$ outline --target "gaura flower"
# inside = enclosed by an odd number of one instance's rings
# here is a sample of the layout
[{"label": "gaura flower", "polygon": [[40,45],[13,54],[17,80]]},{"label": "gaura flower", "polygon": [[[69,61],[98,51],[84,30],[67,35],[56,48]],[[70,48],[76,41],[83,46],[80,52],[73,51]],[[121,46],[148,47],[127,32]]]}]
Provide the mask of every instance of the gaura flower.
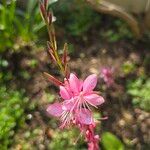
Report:
[{"label": "gaura flower", "polygon": [[64,86],[60,86],[60,96],[65,100],[73,100],[74,102],[74,107],[77,109],[84,108],[88,108],[90,110],[89,104],[95,107],[102,104],[104,101],[103,97],[98,95],[97,92],[93,91],[96,86],[97,82],[97,76],[94,74],[93,74],[89,76],[83,81],[78,79],[75,74],[71,73],[69,79],[65,81],[65,85]]},{"label": "gaura flower", "polygon": [[60,86],[60,95],[63,101],[64,102],[58,103],[56,103],[49,105],[48,109],[47,107],[47,112],[52,115],[56,117],[60,117],[60,119],[62,122],[62,127],[66,126],[66,125],[74,122],[78,122],[81,124],[87,124],[85,125],[92,124],[93,122],[93,118],[90,106],[93,106],[97,108],[97,106],[102,104],[104,101],[103,97],[97,94],[97,92],[93,91],[97,83],[97,76],[94,74],[93,74],[89,76],[83,81],[78,79],[75,74],[71,73],[69,79],[65,79],[64,84],[63,86]]},{"label": "gaura flower", "polygon": [[113,69],[111,68],[105,67],[101,69],[101,76],[108,87],[112,85],[113,83],[114,85],[113,73]]}]

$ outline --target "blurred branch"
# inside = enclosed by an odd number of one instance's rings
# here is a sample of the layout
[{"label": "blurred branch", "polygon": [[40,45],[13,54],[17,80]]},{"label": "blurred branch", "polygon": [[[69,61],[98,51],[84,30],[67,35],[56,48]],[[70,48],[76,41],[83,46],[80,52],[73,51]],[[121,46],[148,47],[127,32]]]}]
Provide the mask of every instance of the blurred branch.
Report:
[{"label": "blurred branch", "polygon": [[134,34],[135,34],[136,38],[140,38],[141,37],[141,33],[139,24],[138,23],[134,17],[135,16],[133,16],[128,13],[122,8],[116,5],[109,2],[107,2],[103,0],[86,0],[95,10],[101,13],[101,12],[106,14],[110,14],[110,15],[118,17],[126,21],[127,23],[130,27]]}]

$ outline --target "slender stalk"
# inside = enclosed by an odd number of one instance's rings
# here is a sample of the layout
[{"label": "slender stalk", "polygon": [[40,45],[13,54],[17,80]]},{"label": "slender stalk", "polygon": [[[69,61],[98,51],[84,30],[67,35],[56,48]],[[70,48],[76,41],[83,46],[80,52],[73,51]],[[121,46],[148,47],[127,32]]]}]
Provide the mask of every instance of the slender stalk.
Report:
[{"label": "slender stalk", "polygon": [[62,64],[61,60],[57,51],[57,45],[55,37],[55,34],[52,35],[51,29],[53,28],[50,29],[50,27],[47,23],[47,28],[50,42],[51,43],[54,50],[54,55],[56,59],[56,61],[58,65],[61,70],[62,73],[65,74],[65,70],[63,65]]},{"label": "slender stalk", "polygon": [[[63,65],[60,57],[59,56],[57,48],[57,44],[55,35],[54,28],[52,22],[49,23],[49,21],[53,21],[52,20],[52,15],[48,16],[47,13],[48,15],[46,8],[47,8],[46,5],[43,9],[43,11],[41,11],[41,13],[43,16],[43,18],[47,27],[47,29],[49,37],[49,41],[53,50],[55,59],[56,59],[56,62],[58,66],[60,69],[60,70],[65,77],[65,65]],[[49,18],[50,16],[51,18]]]}]

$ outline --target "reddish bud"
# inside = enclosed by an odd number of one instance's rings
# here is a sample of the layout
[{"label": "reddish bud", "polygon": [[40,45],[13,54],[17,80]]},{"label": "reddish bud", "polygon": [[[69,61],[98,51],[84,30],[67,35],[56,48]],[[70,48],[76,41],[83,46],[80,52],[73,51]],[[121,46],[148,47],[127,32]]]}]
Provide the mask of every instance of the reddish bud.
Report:
[{"label": "reddish bud", "polygon": [[57,62],[56,61],[54,54],[54,51],[52,47],[50,46],[50,42],[47,41],[47,47],[48,47],[47,51],[50,57],[53,62]]},{"label": "reddish bud", "polygon": [[42,2],[40,5],[40,8],[41,14],[44,20],[45,20],[46,16],[46,11],[44,6]]},{"label": "reddish bud", "polygon": [[47,8],[48,0],[44,0],[44,7]]},{"label": "reddish bud", "polygon": [[53,53],[50,52],[50,50],[48,50],[49,53],[52,61],[55,62],[56,62],[56,59]]},{"label": "reddish bud", "polygon": [[53,54],[51,54],[51,57],[52,61],[56,62],[56,60]]},{"label": "reddish bud", "polygon": [[68,64],[66,64],[65,67],[65,75],[66,79],[68,79],[70,75],[70,71],[68,67]]},{"label": "reddish bud", "polygon": [[47,12],[47,19],[50,26],[52,23],[52,13],[51,12]]},{"label": "reddish bud", "polygon": [[53,53],[54,51],[52,44],[48,41],[47,40],[47,45],[48,49],[52,50]]},{"label": "reddish bud", "polygon": [[57,86],[63,85],[64,84],[53,76],[45,72],[43,73],[44,75],[47,79],[47,80],[51,82]]}]

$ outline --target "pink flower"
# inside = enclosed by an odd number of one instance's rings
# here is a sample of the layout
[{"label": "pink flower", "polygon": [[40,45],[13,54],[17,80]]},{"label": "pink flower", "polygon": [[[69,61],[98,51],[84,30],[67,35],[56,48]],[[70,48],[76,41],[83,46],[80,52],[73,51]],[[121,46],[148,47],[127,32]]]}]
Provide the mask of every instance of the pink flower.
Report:
[{"label": "pink flower", "polygon": [[107,67],[101,69],[101,76],[106,84],[108,85],[106,86],[110,86],[114,83],[113,74],[113,69],[111,68],[105,68]]},{"label": "pink flower", "polygon": [[84,108],[88,108],[90,110],[89,104],[95,107],[102,104],[104,101],[103,97],[99,96],[95,91],[93,91],[97,83],[97,76],[94,74],[91,75],[87,77],[84,81],[80,80],[72,73],[71,73],[69,78],[68,81],[65,81],[65,85],[64,86],[60,86],[60,94],[63,100],[69,100],[73,99],[74,103],[74,108],[79,109],[83,107]]},{"label": "pink flower", "polygon": [[78,79],[75,74],[71,73],[69,79],[65,79],[64,84],[63,86],[60,86],[60,95],[63,100],[63,102],[59,103],[55,103],[49,106],[47,110],[49,114],[54,115],[52,116],[60,117],[60,118],[62,122],[62,127],[63,127],[72,122],[77,122],[81,124],[85,124],[88,125],[93,123],[93,118],[90,106],[93,106],[97,108],[97,106],[102,104],[104,101],[103,97],[98,95],[95,91],[93,91],[97,83],[97,76],[94,74],[93,74],[89,76],[83,81]]}]

